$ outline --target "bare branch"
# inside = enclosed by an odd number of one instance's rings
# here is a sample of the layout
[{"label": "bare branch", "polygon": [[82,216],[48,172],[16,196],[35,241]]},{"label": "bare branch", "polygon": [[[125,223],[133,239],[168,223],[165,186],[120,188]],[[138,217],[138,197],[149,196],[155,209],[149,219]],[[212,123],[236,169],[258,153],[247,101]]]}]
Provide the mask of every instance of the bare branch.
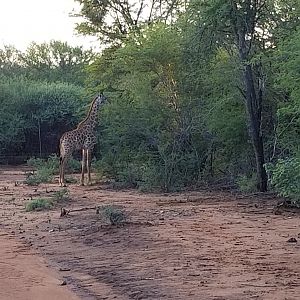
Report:
[{"label": "bare branch", "polygon": [[139,24],[138,23],[138,21],[144,7],[144,0],[142,0],[141,3],[140,7],[137,13],[136,18],[134,22],[135,25]]}]

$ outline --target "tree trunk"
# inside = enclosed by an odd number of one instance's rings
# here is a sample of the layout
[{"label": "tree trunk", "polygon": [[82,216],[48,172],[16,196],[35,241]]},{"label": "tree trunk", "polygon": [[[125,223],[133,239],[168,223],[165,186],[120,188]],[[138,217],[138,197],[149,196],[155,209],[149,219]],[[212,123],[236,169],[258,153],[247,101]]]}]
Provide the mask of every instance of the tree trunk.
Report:
[{"label": "tree trunk", "polygon": [[262,96],[262,88],[259,84],[258,89],[258,94],[256,91],[256,87],[254,81],[253,69],[251,65],[247,64],[245,67],[243,72],[246,89],[246,107],[249,120],[249,132],[254,150],[256,162],[257,178],[257,186],[259,191],[263,192],[267,191],[267,176],[266,171],[264,165],[265,161],[264,156],[264,147],[262,134],[261,130]]},{"label": "tree trunk", "polygon": [[255,76],[253,66],[250,62],[251,55],[250,55],[252,44],[252,39],[254,38],[255,24],[257,16],[257,10],[256,2],[252,2],[251,0],[244,1],[243,10],[240,9],[235,1],[231,1],[233,30],[234,30],[240,60],[243,65],[243,79],[245,86],[245,95],[246,108],[248,116],[248,125],[249,133],[253,147],[256,161],[257,179],[257,186],[259,191],[263,192],[267,191],[267,176],[264,164],[265,163],[264,156],[264,147],[261,129],[262,110],[263,92],[263,85],[259,74],[258,78],[259,82],[255,83]]}]

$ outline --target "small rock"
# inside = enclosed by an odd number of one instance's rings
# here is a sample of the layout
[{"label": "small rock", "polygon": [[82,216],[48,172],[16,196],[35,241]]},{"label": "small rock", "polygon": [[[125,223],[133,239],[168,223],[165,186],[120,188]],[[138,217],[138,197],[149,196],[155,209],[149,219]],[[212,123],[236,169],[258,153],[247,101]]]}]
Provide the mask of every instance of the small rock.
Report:
[{"label": "small rock", "polygon": [[292,243],[297,243],[297,239],[293,237],[289,239],[288,238],[287,242]]},{"label": "small rock", "polygon": [[61,268],[63,267],[59,268],[59,271],[63,271],[61,272],[66,271],[70,271],[70,268]]},{"label": "small rock", "polygon": [[63,286],[68,284],[67,283],[64,279],[63,281],[61,281],[59,285]]}]

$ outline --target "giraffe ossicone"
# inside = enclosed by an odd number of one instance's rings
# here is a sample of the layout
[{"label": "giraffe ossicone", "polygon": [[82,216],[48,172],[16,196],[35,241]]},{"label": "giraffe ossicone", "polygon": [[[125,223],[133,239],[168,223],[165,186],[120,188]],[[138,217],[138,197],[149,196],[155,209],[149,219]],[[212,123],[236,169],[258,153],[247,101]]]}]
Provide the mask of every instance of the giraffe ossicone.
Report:
[{"label": "giraffe ossicone", "polygon": [[84,185],[84,181],[85,167],[86,167],[88,175],[88,183],[91,183],[91,176],[90,172],[91,166],[91,153],[96,143],[96,139],[95,128],[97,124],[97,115],[98,111],[102,105],[106,103],[107,99],[103,94],[100,94],[94,98],[90,106],[89,112],[84,120],[80,122],[76,128],[63,134],[60,140],[60,159],[59,182],[60,186],[65,186],[65,168],[67,161],[71,156],[74,151],[78,150],[82,150],[82,162],[81,181],[81,185]]}]

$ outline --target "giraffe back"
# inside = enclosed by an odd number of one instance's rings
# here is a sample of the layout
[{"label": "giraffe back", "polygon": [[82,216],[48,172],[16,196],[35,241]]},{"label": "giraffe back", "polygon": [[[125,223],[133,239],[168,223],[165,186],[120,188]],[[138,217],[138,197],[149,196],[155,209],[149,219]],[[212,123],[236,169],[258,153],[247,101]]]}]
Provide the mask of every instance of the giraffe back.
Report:
[{"label": "giraffe back", "polygon": [[60,140],[60,149],[61,155],[65,156],[66,155],[70,156],[74,151],[84,149],[88,149],[92,150],[94,146],[96,143],[96,137],[93,129],[89,126],[81,126],[73,130],[69,131],[62,135],[61,139]]}]

